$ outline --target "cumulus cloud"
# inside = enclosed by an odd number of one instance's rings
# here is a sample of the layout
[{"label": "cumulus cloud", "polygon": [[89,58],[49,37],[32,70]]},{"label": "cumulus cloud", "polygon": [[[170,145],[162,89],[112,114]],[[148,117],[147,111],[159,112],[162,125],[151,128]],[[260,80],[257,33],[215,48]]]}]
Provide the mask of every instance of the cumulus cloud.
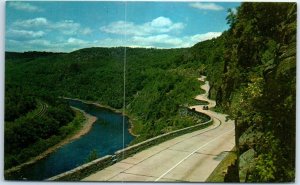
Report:
[{"label": "cumulus cloud", "polygon": [[134,47],[155,48],[179,48],[190,47],[194,45],[199,42],[212,39],[217,37],[221,35],[221,32],[208,32],[208,33],[192,35],[189,36],[179,37],[166,34],[153,35],[139,36],[133,36],[129,37],[125,40],[123,39],[107,38],[102,40],[86,44],[89,46],[99,46],[106,47],[121,46]]},{"label": "cumulus cloud", "polygon": [[179,22],[177,23],[173,23],[169,18],[163,17],[162,16],[155,19],[150,22],[147,22],[143,24],[136,24],[132,22],[128,22],[122,21],[113,22],[108,25],[101,27],[100,30],[107,33],[117,34],[126,35],[132,35],[139,36],[162,33],[166,33],[174,31],[179,31],[184,28],[184,24]]},{"label": "cumulus cloud", "polygon": [[67,42],[68,44],[75,45],[79,45],[86,44],[89,42],[80,39],[74,38],[72,38],[72,37],[68,39]]},{"label": "cumulus cloud", "polygon": [[173,36],[166,34],[157,35],[149,36],[134,36],[130,38],[128,38],[126,46],[131,46],[131,45],[143,47],[145,46],[149,47],[149,46],[153,47],[164,48],[173,48],[190,47],[199,42],[212,39],[217,37],[221,35],[221,32],[208,32],[208,33],[192,35],[190,36],[179,37]]},{"label": "cumulus cloud", "polygon": [[[6,43],[6,49],[9,50],[22,52],[23,51],[57,51],[55,52],[67,51],[66,48],[62,47],[61,43],[53,42],[43,39],[37,39],[21,41],[12,39],[8,39]],[[21,45],[22,45],[22,47],[18,47]]]},{"label": "cumulus cloud", "polygon": [[64,20],[62,21],[49,24],[49,26],[48,27],[52,29],[57,30],[63,33],[64,34],[69,35],[73,35],[77,34],[80,30],[81,29],[81,25],[80,24],[75,22],[72,20]]},{"label": "cumulus cloud", "polygon": [[[174,33],[174,31],[179,31],[184,28],[184,24],[180,22],[176,23],[172,22],[172,20],[166,17],[161,16],[154,19],[152,21],[140,24],[136,24],[132,22],[119,21],[111,23],[107,25],[100,28],[101,31],[108,33],[123,35],[128,35],[127,40],[123,42],[122,46],[146,47],[169,48],[173,48],[190,47],[199,42],[217,37],[221,35],[221,32],[210,32],[206,33],[187,36],[181,36],[181,37]],[[109,41],[116,44],[122,42],[116,42],[113,38]],[[97,44],[103,44],[98,42]]]},{"label": "cumulus cloud", "polygon": [[161,34],[161,35],[148,36],[142,37],[144,36],[135,36],[128,40],[128,44],[138,46],[136,45],[145,46],[153,46],[166,47],[170,46],[172,47],[177,46],[181,46],[183,41],[182,40],[182,39],[165,34]]},{"label": "cumulus cloud", "polygon": [[48,26],[49,28],[60,31],[61,32],[66,35],[73,35],[80,34],[87,35],[91,33],[93,31],[90,28],[86,27],[82,27],[81,24],[78,23],[73,21],[74,20],[64,20],[62,21],[53,23]]},{"label": "cumulus cloud", "polygon": [[27,44],[32,46],[32,45],[40,47],[44,47],[44,46],[48,47],[52,45],[52,44],[49,40],[39,39],[34,39],[36,40],[31,40],[27,41]]},{"label": "cumulus cloud", "polygon": [[164,17],[160,16],[162,17],[159,17],[155,19],[150,22],[150,25],[154,27],[161,27],[170,26],[172,25],[172,21],[168,18]]},{"label": "cumulus cloud", "polygon": [[91,29],[87,27],[85,29],[84,27],[81,31],[81,32],[83,35],[87,35],[92,33],[92,29]]},{"label": "cumulus cloud", "polygon": [[8,5],[13,8],[17,10],[25,11],[30,12],[39,12],[43,10],[38,7],[26,2],[14,1],[16,2],[8,2]]},{"label": "cumulus cloud", "polygon": [[47,19],[42,17],[38,17],[38,18],[23,20],[19,20],[13,23],[13,26],[20,27],[28,28],[32,27],[36,27],[45,26],[49,24]]},{"label": "cumulus cloud", "polygon": [[197,42],[195,43],[199,42],[212,39],[213,38],[219,37],[222,33],[223,32],[207,32],[209,33],[201,34],[197,34],[190,37],[191,42]]},{"label": "cumulus cloud", "polygon": [[36,31],[20,30],[11,29],[7,31],[7,36],[8,38],[23,39],[29,39],[43,37],[45,34],[45,32],[41,31]]},{"label": "cumulus cloud", "polygon": [[[6,47],[8,50],[17,51],[43,51],[64,52],[68,52],[83,48],[95,46],[93,43],[89,42],[79,39],[71,37],[71,38],[66,39],[58,41],[58,40],[54,41],[43,39],[38,39],[40,38],[29,40],[25,40],[21,41],[12,39],[8,39],[6,43]],[[21,45],[22,45],[22,49],[18,49],[19,47]]]},{"label": "cumulus cloud", "polygon": [[[22,48],[23,51],[33,50],[56,51],[65,51],[67,52],[82,48],[99,46],[104,47],[112,47],[121,46],[136,47],[171,48],[190,47],[199,42],[220,36],[222,32],[210,32],[202,34],[191,35],[183,36],[175,33],[180,31],[184,28],[184,24],[180,22],[174,22],[169,18],[160,16],[148,22],[138,24],[131,22],[117,21],[101,28],[102,31],[121,35],[127,34],[127,38],[125,41],[124,37],[115,37],[96,40],[85,40],[80,36],[90,34],[94,31],[87,27],[82,27],[82,25],[72,20],[50,21],[43,17],[38,17],[33,19],[21,20],[16,21],[9,26],[6,31],[7,41],[7,49],[16,50],[16,48]],[[48,34],[51,38],[51,33],[57,33],[55,38],[49,39]],[[90,37],[82,37],[86,39]]]},{"label": "cumulus cloud", "polygon": [[69,35],[73,35],[80,34],[87,35],[91,33],[92,31],[90,28],[86,27],[82,27],[81,24],[78,23],[72,20],[64,20],[56,22],[54,22],[50,21],[43,17],[36,17],[38,18],[23,20],[18,20],[16,21],[11,25],[17,28],[36,29],[46,29],[52,31],[57,31],[63,33],[61,34]]},{"label": "cumulus cloud", "polygon": [[18,48],[22,48],[23,51],[33,50],[54,51],[70,51],[81,48],[93,46],[94,43],[79,39],[74,37],[79,37],[89,35],[94,31],[88,27],[84,27],[79,23],[72,20],[51,21],[44,17],[37,17],[32,19],[17,20],[7,25],[6,34],[7,41],[6,44],[7,49],[14,50],[18,50]]},{"label": "cumulus cloud", "polygon": [[[47,51],[59,51],[68,52],[76,50],[81,48],[94,47],[110,47],[125,46],[129,47],[158,48],[181,48],[190,47],[194,45],[199,42],[215,38],[221,35],[221,32],[208,32],[208,33],[192,35],[188,36],[180,37],[173,36],[166,34],[153,35],[143,36],[133,36],[126,39],[126,40],[118,38],[108,38],[99,40],[91,41],[81,39],[73,37],[68,38],[59,40],[48,40],[36,37],[30,40],[24,40],[20,41],[11,39],[8,39],[7,44],[8,49],[13,48],[17,48],[17,46],[22,45],[23,51],[33,50],[37,49]],[[37,36],[42,33],[30,33]]]},{"label": "cumulus cloud", "polygon": [[202,10],[208,10],[219,11],[224,10],[224,7],[218,5],[214,3],[205,3],[195,2],[197,3],[193,3],[189,4],[191,7]]}]

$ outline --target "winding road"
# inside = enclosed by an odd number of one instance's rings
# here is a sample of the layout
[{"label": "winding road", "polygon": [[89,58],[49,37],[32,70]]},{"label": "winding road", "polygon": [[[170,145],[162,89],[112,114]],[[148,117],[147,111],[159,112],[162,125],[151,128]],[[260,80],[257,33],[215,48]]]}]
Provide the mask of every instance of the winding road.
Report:
[{"label": "winding road", "polygon": [[39,101],[38,102],[38,107],[37,105],[38,109],[37,107],[34,111],[31,112],[33,112],[31,116],[34,117],[40,117],[44,115],[46,113],[48,106],[46,103]]},{"label": "winding road", "polygon": [[[167,141],[142,151],[115,164],[93,174],[83,179],[83,181],[115,181],[119,182],[124,181],[151,181],[149,182],[159,181],[172,182],[177,181],[182,182],[186,181],[191,182],[204,182],[226,155],[234,146],[234,124],[232,120],[226,121],[226,115],[209,110],[203,110],[203,105],[197,105],[189,107],[193,108],[197,111],[209,115],[213,120],[213,124],[207,128],[183,135]],[[197,79],[206,83],[200,87],[206,91],[206,93],[195,97],[195,99],[209,102],[207,107],[211,108],[216,105],[215,101],[208,99],[209,82],[205,80],[205,75]]]}]

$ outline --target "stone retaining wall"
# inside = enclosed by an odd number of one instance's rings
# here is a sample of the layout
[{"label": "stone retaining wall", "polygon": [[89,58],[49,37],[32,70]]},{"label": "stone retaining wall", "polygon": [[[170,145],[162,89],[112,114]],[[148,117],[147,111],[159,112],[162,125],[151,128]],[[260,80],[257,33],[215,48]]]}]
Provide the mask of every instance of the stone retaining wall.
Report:
[{"label": "stone retaining wall", "polygon": [[116,161],[120,161],[141,151],[145,149],[163,142],[181,135],[194,131],[201,129],[208,126],[212,124],[212,120],[209,120],[209,121],[196,125],[178,130],[174,131],[161,135],[155,137],[147,140],[128,147],[115,152],[115,157]]},{"label": "stone retaining wall", "polygon": [[93,161],[80,166],[74,169],[58,175],[46,180],[53,181],[77,181],[82,179],[90,175],[115,163],[133,155],[145,149],[156,145],[165,141],[187,133],[195,131],[206,127],[212,124],[212,120],[211,117],[209,121],[192,126],[174,131],[164,134],[155,137],[136,144],[123,149],[117,151],[114,155],[110,155],[97,159]]},{"label": "stone retaining wall", "polygon": [[76,168],[66,172],[60,174],[50,178],[46,180],[50,181],[78,181],[98,171],[107,167],[114,163],[113,157],[112,155],[108,155],[103,157],[102,157],[80,166]]}]

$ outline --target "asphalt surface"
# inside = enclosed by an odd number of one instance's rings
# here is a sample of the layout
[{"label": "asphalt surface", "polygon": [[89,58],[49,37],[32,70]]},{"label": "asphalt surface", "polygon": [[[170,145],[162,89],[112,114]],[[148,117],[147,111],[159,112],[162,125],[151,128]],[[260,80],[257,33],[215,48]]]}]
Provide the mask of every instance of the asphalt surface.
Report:
[{"label": "asphalt surface", "polygon": [[[214,121],[212,125],[204,129],[200,130],[180,136],[157,145],[140,152],[113,165],[95,173],[82,180],[85,181],[118,181],[116,182],[127,181],[133,182],[140,181],[148,181],[152,182],[156,181],[175,182],[173,181],[186,182],[204,182],[226,155],[234,146],[234,122],[231,120],[226,121],[226,115],[214,112],[210,110],[203,110],[203,105],[190,106],[190,108],[195,108],[195,110],[211,116]],[[209,89],[209,82],[206,81],[203,75],[198,81],[204,81],[206,83],[200,87],[205,90],[205,94],[197,96],[195,99],[209,102],[208,107],[211,108],[216,105],[215,101],[207,99],[207,93]]]}]

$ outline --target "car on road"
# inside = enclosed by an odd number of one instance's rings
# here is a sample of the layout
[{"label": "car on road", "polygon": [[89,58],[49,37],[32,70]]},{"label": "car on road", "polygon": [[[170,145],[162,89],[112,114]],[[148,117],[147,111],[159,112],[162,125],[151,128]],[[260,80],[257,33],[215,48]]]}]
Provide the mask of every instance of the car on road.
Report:
[{"label": "car on road", "polygon": [[203,106],[203,110],[208,110],[208,106]]}]

